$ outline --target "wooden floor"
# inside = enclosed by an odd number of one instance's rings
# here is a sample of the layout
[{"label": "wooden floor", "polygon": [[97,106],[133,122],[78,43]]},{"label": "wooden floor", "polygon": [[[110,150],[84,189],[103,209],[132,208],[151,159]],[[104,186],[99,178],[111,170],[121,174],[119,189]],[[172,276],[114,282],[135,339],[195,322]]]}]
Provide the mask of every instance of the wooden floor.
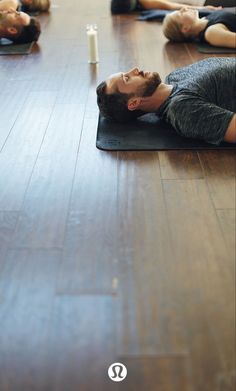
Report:
[{"label": "wooden floor", "polygon": [[[106,153],[95,148],[97,117],[95,85],[109,74],[138,65],[146,70],[158,70],[163,77],[176,67],[189,64],[206,57],[198,53],[193,46],[166,44],[159,23],[137,22],[134,15],[111,17],[107,0],[56,0],[50,15],[40,16],[43,31],[39,44],[29,56],[1,56],[0,61],[0,105],[1,109],[0,140],[0,391],[235,391],[235,369],[235,159],[233,151],[147,152]],[[96,67],[87,64],[86,23],[98,23],[100,63]],[[124,382],[114,383],[107,376],[108,365],[118,361],[127,365],[128,375]]]}]

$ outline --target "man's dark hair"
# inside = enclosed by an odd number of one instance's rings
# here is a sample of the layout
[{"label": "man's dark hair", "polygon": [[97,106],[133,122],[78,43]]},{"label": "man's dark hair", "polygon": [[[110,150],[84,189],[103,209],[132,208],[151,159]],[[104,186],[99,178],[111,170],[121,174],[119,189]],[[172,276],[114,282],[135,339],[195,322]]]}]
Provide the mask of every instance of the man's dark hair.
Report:
[{"label": "man's dark hair", "polygon": [[108,94],[106,92],[106,88],[107,86],[105,81],[101,82],[96,89],[97,95],[97,102],[101,115],[107,118],[112,119],[118,122],[127,122],[135,119],[140,116],[146,113],[141,110],[136,110],[130,111],[127,106],[129,100],[134,94],[128,94],[122,93],[117,90],[115,92]]},{"label": "man's dark hair", "polygon": [[22,31],[21,29],[20,33],[15,36],[11,36],[10,40],[11,39],[14,43],[24,44],[22,43],[29,43],[35,41],[37,41],[41,32],[41,29],[39,21],[36,18],[32,17],[31,16],[29,25],[23,26]]}]

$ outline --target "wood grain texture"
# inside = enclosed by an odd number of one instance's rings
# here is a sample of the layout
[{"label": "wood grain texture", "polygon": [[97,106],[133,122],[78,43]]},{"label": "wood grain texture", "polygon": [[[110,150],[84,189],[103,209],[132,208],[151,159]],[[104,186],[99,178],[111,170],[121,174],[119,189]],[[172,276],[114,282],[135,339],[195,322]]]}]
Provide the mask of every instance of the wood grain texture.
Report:
[{"label": "wood grain texture", "polygon": [[[158,152],[147,153],[119,153],[119,165],[118,192],[120,217],[119,218],[120,265],[119,270],[119,320],[118,324],[119,334],[119,351],[128,354],[155,354],[155,352],[181,352],[186,350],[184,332],[178,312],[178,304],[172,300],[172,296],[174,287],[172,282],[173,274],[173,250],[170,239],[170,233],[167,221],[167,215],[159,167]],[[167,332],[168,328],[174,332]]]},{"label": "wood grain texture", "polygon": [[231,269],[233,275],[235,268],[235,262],[236,240],[235,233],[236,217],[236,213],[235,209],[218,209],[217,211],[217,215],[219,219],[222,231],[222,233],[226,243],[226,247],[228,248],[229,253],[231,256],[232,264]]},{"label": "wood grain texture", "polygon": [[18,212],[10,211],[8,212],[0,211],[0,248],[7,247],[11,242],[13,234],[14,234],[14,230],[16,226],[19,215],[19,213]]},{"label": "wood grain texture", "polygon": [[40,150],[52,111],[52,106],[55,99],[55,95],[48,93],[39,93],[41,94],[30,93],[13,127],[0,156],[0,185],[1,189],[0,196],[0,210],[11,211],[19,211],[22,205],[27,187],[36,161]]},{"label": "wood grain texture", "polygon": [[9,389],[23,391],[33,389],[38,390],[42,389],[42,385],[48,378],[51,369],[48,365],[49,361],[48,338],[48,334],[50,330],[52,303],[56,278],[56,274],[60,261],[60,253],[56,250],[46,251],[42,249],[38,251],[25,250],[12,250],[8,251],[1,274],[0,287],[0,296],[2,299],[0,315],[1,332],[0,335],[0,391]]},{"label": "wood grain texture", "polygon": [[60,279],[58,282],[58,293],[70,294],[81,293],[115,293],[113,286],[113,280],[116,279],[118,238],[118,218],[119,214],[117,202],[117,162],[116,153],[112,154],[104,154],[98,150],[94,150],[94,139],[96,128],[96,120],[89,118],[90,113],[86,112],[86,116],[83,128],[84,131],[80,146],[81,151],[78,158],[71,197],[69,214],[67,219],[66,234],[64,246],[65,250]]},{"label": "wood grain texture", "polygon": [[[1,111],[0,134],[0,150],[2,150],[19,115],[24,105],[30,90],[30,85],[29,81],[16,81],[8,82],[6,77],[5,82],[5,86],[1,81],[1,86],[0,103]],[[12,90],[16,91],[15,92],[13,97]]]},{"label": "wood grain texture", "polygon": [[[1,349],[0,390],[11,389],[22,391],[29,391],[33,389],[39,391],[44,390],[63,391],[69,388],[73,391],[80,390],[92,390],[91,383],[96,384],[96,389],[108,391],[110,381],[107,375],[107,369],[114,360],[114,336],[112,332],[113,316],[111,299],[107,297],[65,297],[47,304],[49,295],[43,300],[38,301],[35,295],[25,306],[19,298],[11,305],[14,316],[10,317],[6,309],[8,302],[4,308],[7,315],[5,319],[1,319],[1,338],[0,343]],[[14,321],[14,328],[10,321]],[[11,371],[7,372],[10,365]],[[96,316],[96,322],[93,321]],[[51,306],[53,303],[53,311]],[[47,328],[47,332],[43,331]]]},{"label": "wood grain texture", "polygon": [[[50,13],[39,15],[43,33],[29,56],[5,56],[0,58],[0,267],[0,391],[235,391],[235,156],[231,151],[113,152],[103,152],[95,149],[98,113],[95,88],[97,84],[109,75],[138,65],[141,69],[158,71],[162,78],[177,67],[187,65],[209,56],[197,52],[193,44],[169,44],[161,32],[161,24],[136,21],[137,14],[110,16],[108,0],[57,0]],[[96,65],[88,65],[86,23],[98,23],[100,63]],[[123,383],[114,383],[106,376],[109,365],[119,360],[127,365],[128,375]]]},{"label": "wood grain texture", "polygon": [[141,391],[145,390],[154,391],[192,391],[191,382],[191,375],[188,366],[188,357],[183,355],[173,355],[171,356],[165,356],[121,357],[121,361],[129,368],[129,372],[124,384],[121,383],[119,390],[125,389],[131,391]]},{"label": "wood grain texture", "polygon": [[[198,388],[208,391],[214,388],[214,383],[222,366],[233,371],[235,347],[233,343],[234,339],[235,277],[232,267],[229,248],[225,244],[220,227],[217,228],[217,219],[205,181],[201,180],[180,181],[164,181],[164,189],[167,206],[168,219],[171,232],[171,238],[175,252],[176,277],[182,281],[182,287],[178,292],[184,294],[185,300],[183,304],[183,316],[185,320],[185,329],[187,333],[187,346],[191,349],[194,378]],[[195,216],[191,222],[187,216]],[[204,352],[207,349],[207,360]],[[199,320],[199,312],[203,314]],[[205,376],[212,371],[210,377]]]},{"label": "wood grain texture", "polygon": [[228,151],[228,153],[224,153],[222,150],[219,154],[214,154],[209,151],[206,153],[203,151],[199,151],[199,156],[209,188],[209,192],[212,198],[212,200],[216,209],[230,209],[235,208],[235,185],[236,163],[236,156],[234,151]]},{"label": "wood grain texture", "polygon": [[17,226],[15,244],[18,246],[26,246],[27,244],[33,247],[51,247],[63,245],[65,230],[65,225],[74,173],[74,168],[80,141],[81,126],[83,119],[83,106],[73,105],[63,105],[57,104],[54,109],[52,115],[44,141],[39,153],[25,198],[21,217]]},{"label": "wood grain texture", "polygon": [[159,158],[160,162],[161,174],[162,179],[199,179],[203,178],[203,174],[201,165],[198,157],[197,152],[191,151],[192,152],[184,151],[165,151],[163,152],[159,152]]},{"label": "wood grain texture", "polygon": [[[5,262],[7,252],[13,238],[14,232],[19,216],[19,212],[11,211],[5,212],[7,211],[0,211],[0,276],[1,276],[1,272]],[[1,294],[0,296],[0,304],[2,299]],[[0,279],[1,282],[1,277]]]}]

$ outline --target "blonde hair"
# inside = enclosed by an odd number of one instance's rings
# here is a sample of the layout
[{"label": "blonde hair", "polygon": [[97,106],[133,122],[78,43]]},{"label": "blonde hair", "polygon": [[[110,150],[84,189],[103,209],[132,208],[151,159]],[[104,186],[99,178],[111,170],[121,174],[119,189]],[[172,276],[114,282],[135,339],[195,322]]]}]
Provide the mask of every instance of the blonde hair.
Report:
[{"label": "blonde hair", "polygon": [[24,0],[21,0],[21,2],[24,7],[25,11],[36,11],[45,12],[49,10],[50,6],[50,0],[32,0],[32,3],[27,5],[28,4],[24,4]]},{"label": "blonde hair", "polygon": [[181,31],[181,25],[177,22],[175,17],[176,15],[175,13],[171,13],[165,16],[163,23],[163,32],[166,37],[170,40],[172,41],[179,42],[186,41],[189,37]]}]

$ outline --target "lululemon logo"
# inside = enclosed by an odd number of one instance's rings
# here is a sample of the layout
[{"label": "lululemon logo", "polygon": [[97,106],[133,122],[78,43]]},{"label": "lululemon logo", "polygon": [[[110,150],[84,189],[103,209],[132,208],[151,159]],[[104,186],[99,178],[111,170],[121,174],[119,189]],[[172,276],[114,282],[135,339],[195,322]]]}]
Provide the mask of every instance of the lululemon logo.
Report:
[{"label": "lululemon logo", "polygon": [[114,363],[111,365],[110,366],[108,370],[108,375],[111,380],[115,382],[120,382],[124,380],[126,378],[127,374],[127,368],[122,363],[116,362],[118,363]]}]

